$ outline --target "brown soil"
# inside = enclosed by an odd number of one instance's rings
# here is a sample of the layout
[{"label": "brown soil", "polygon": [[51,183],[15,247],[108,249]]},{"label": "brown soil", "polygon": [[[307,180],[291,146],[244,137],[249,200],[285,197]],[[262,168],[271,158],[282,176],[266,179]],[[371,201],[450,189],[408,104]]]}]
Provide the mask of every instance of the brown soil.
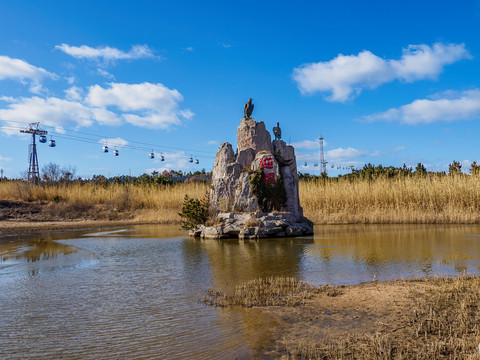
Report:
[{"label": "brown soil", "polygon": [[88,207],[72,207],[71,205],[51,203],[4,200],[0,200],[0,237],[6,235],[27,233],[43,231],[61,231],[91,229],[97,229],[128,225],[151,223],[152,222],[134,220],[134,212],[126,212],[113,214],[112,210]]},{"label": "brown soil", "polygon": [[[323,292],[306,301],[305,306],[295,307],[269,307],[264,310],[275,318],[281,325],[276,335],[274,346],[264,355],[277,359],[408,359],[412,358],[423,359],[447,358],[452,359],[479,359],[478,350],[480,335],[477,323],[480,314],[478,306],[478,286],[479,282],[478,278],[463,284],[463,280],[449,284],[449,280],[432,280],[375,282],[352,286],[335,287],[336,292]],[[476,299],[466,305],[474,310],[469,316],[469,324],[457,324],[457,320],[465,311],[459,308],[464,299],[471,299],[471,292]],[[458,291],[460,281],[463,287],[462,291]]]},{"label": "brown soil", "polygon": [[338,287],[336,294],[322,293],[307,301],[305,306],[289,308],[281,307],[267,309],[271,314],[275,316],[282,325],[281,336],[278,336],[277,347],[287,349],[300,342],[302,345],[324,343],[338,339],[347,338],[353,335],[383,333],[399,333],[400,337],[403,329],[408,326],[413,299],[409,295],[411,291],[411,283],[407,286],[405,282],[392,282],[384,283],[374,282],[359,285]]}]

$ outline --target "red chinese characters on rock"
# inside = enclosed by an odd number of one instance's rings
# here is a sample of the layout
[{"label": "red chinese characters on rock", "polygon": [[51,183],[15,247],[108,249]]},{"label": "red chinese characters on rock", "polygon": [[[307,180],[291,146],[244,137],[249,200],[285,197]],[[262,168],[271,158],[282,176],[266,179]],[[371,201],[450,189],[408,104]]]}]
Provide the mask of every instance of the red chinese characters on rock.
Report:
[{"label": "red chinese characters on rock", "polygon": [[263,181],[264,183],[273,184],[275,183],[275,178],[274,167],[273,158],[271,157],[266,157],[261,159],[260,160],[260,167],[262,168],[263,172]]}]

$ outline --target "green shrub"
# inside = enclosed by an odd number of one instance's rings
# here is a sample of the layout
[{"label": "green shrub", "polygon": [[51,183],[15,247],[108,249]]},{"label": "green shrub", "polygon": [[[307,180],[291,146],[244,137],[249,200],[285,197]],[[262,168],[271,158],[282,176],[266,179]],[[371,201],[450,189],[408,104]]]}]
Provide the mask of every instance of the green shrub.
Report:
[{"label": "green shrub", "polygon": [[249,180],[251,188],[252,193],[257,197],[259,208],[264,212],[270,212],[274,210],[278,211],[283,210],[285,205],[286,199],[286,194],[283,179],[279,178],[277,180],[274,184],[263,183],[263,171],[259,169],[255,171],[249,176]]},{"label": "green shrub", "polygon": [[181,210],[179,214],[182,219],[182,228],[186,230],[191,230],[198,226],[206,223],[208,216],[209,198],[207,193],[202,200],[191,198],[186,194],[184,200]]}]

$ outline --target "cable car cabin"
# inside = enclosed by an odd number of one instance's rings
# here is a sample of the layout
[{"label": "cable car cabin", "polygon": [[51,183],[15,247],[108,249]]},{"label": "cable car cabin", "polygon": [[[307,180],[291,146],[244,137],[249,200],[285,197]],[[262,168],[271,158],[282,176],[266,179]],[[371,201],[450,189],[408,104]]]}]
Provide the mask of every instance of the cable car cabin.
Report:
[{"label": "cable car cabin", "polygon": [[165,161],[165,158],[162,154],[161,157],[161,161]]},{"label": "cable car cabin", "polygon": [[155,157],[153,152],[151,153],[149,153],[149,157],[150,159],[154,159],[154,157]]},{"label": "cable car cabin", "polygon": [[191,163],[193,163],[193,159],[191,156],[188,161]]},{"label": "cable car cabin", "polygon": [[53,147],[52,148],[56,146],[56,144],[55,139],[54,141],[53,139],[49,141],[49,147]]},{"label": "cable car cabin", "polygon": [[119,151],[115,149],[113,152],[114,157],[115,156],[119,156]]},{"label": "cable car cabin", "polygon": [[304,166],[307,166],[307,162],[306,163],[305,161]]},{"label": "cable car cabin", "polygon": [[195,164],[199,164],[199,160],[197,159],[195,159]]},{"label": "cable car cabin", "polygon": [[46,143],[47,141],[47,137],[44,135],[40,135],[39,140],[40,143]]},{"label": "cable car cabin", "polygon": [[108,153],[109,151],[109,149],[107,145],[106,145],[102,147],[102,151],[105,153]]}]

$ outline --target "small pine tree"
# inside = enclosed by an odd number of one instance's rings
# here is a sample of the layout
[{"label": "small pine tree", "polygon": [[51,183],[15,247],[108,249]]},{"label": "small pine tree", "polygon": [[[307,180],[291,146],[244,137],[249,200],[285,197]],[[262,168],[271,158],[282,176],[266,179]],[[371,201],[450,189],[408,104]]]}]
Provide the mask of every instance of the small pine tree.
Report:
[{"label": "small pine tree", "polygon": [[460,162],[454,160],[450,165],[449,163],[449,174],[452,175],[458,175],[462,173],[461,169],[462,165],[461,166]]},{"label": "small pine tree", "polygon": [[181,211],[179,214],[182,219],[182,228],[186,230],[190,230],[200,225],[205,224],[208,218],[209,198],[207,193],[202,200],[191,198],[187,195],[185,195],[184,202],[182,206]]},{"label": "small pine tree", "polygon": [[476,160],[472,162],[470,170],[470,174],[473,175],[480,175],[480,165],[477,165],[477,164]]},{"label": "small pine tree", "polygon": [[427,174],[427,171],[425,167],[422,163],[419,162],[416,167],[415,170],[415,174],[419,176],[423,176]]}]

